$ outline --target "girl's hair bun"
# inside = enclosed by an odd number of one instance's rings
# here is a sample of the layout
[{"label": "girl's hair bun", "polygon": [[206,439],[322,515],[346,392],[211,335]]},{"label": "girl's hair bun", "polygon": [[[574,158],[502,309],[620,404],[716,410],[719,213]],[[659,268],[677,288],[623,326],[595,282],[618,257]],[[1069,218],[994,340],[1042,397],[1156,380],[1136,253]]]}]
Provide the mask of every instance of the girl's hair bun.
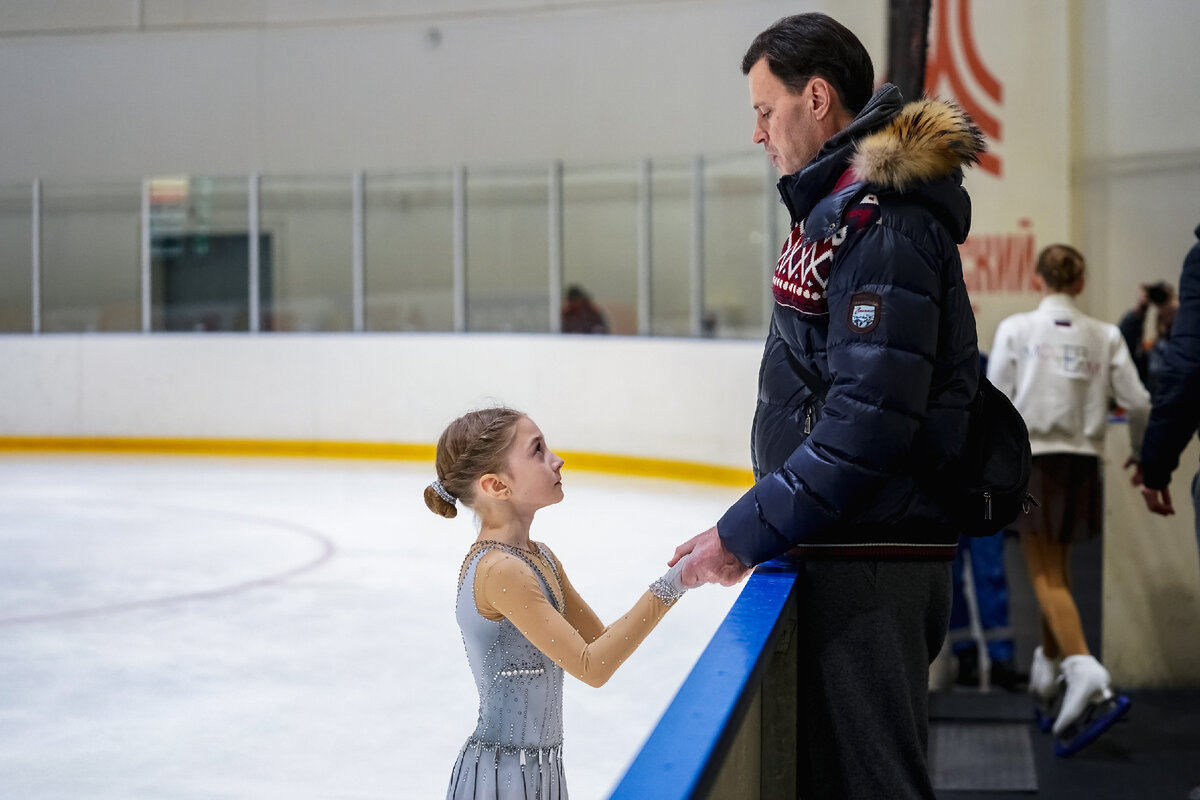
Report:
[{"label": "girl's hair bun", "polygon": [[448,502],[439,495],[431,484],[424,489],[424,497],[425,503],[430,510],[441,517],[452,519],[457,516],[457,510],[455,505]]}]

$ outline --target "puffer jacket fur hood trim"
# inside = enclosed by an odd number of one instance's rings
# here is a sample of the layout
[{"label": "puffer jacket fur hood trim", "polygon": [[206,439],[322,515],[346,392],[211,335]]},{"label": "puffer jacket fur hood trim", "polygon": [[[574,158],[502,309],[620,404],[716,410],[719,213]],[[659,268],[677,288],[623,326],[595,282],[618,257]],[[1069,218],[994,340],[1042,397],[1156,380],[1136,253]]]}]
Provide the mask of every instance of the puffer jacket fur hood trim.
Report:
[{"label": "puffer jacket fur hood trim", "polygon": [[907,104],[883,127],[859,140],[851,164],[857,178],[870,184],[902,192],[917,184],[942,179],[967,166],[977,163],[986,149],[984,134],[965,112],[955,103],[934,99],[924,99]]}]

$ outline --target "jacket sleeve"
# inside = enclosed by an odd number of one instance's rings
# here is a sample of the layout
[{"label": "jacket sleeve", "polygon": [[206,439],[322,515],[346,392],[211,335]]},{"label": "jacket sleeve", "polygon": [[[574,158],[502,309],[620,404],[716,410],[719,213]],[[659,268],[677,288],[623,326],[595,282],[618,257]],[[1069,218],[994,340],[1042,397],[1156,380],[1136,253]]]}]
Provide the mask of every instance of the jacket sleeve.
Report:
[{"label": "jacket sleeve", "polygon": [[1145,321],[1145,310],[1131,309],[1124,314],[1119,322],[1118,327],[1132,358],[1136,359],[1144,355],[1142,341],[1143,330]]},{"label": "jacket sleeve", "polygon": [[1013,343],[1012,324],[1009,319],[1001,320],[994,337],[993,346],[988,358],[987,379],[1011,401],[1015,398],[1016,384],[1016,371],[1017,365]]},{"label": "jacket sleeve", "polygon": [[1138,454],[1141,448],[1150,408],[1150,396],[1140,379],[1124,339],[1115,329],[1109,342],[1110,356],[1110,392],[1117,402],[1127,413],[1132,453]]},{"label": "jacket sleeve", "polygon": [[892,476],[910,468],[910,453],[927,407],[940,326],[941,264],[948,254],[929,251],[902,232],[886,225],[871,225],[852,235],[843,245],[831,272],[828,288],[829,323],[826,344],[831,383],[821,416],[809,435],[778,470],[765,475],[727,511],[716,526],[726,548],[748,566],[760,563],[852,516],[869,501],[874,491]]},{"label": "jacket sleeve", "polygon": [[1154,400],[1141,452],[1141,460],[1145,486],[1160,490],[1169,485],[1171,474],[1178,465],[1180,455],[1200,423],[1200,243],[1193,247],[1185,260],[1180,282],[1179,306],[1169,341],[1166,346],[1161,369],[1156,378]]}]

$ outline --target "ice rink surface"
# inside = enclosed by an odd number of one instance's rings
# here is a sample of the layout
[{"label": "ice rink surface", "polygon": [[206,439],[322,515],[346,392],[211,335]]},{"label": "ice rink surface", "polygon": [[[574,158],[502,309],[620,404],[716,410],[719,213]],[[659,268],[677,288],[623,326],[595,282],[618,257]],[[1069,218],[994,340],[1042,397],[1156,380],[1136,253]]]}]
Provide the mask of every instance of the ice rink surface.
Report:
[{"label": "ice rink surface", "polygon": [[[150,456],[0,454],[0,798],[19,800],[364,800],[441,798],[459,748],[475,726],[477,700],[453,612],[458,568],[475,534],[470,513],[445,521],[426,510],[421,496],[433,466],[367,461]],[[577,589],[606,622],[620,616],[662,571],[676,544],[709,527],[739,494],[736,489],[574,472],[564,467],[565,501],[538,513],[532,537],[552,546]],[[600,690],[566,678],[564,761],[572,800],[604,799],[639,748],[733,602],[739,589],[704,587],[686,595],[626,665]]]}]

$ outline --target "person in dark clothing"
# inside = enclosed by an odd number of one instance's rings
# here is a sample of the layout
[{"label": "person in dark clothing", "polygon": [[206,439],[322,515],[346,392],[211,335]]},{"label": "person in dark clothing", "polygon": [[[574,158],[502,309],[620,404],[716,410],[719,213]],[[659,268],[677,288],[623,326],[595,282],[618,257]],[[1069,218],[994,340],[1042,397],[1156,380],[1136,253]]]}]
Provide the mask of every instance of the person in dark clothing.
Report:
[{"label": "person in dark clothing", "polygon": [[577,334],[606,334],[610,331],[607,322],[586,291],[580,286],[574,285],[568,288],[562,310],[562,332]]},{"label": "person in dark clothing", "polygon": [[[1013,692],[1024,690],[1030,676],[1016,665],[1013,632],[1009,622],[1008,585],[1004,557],[1006,532],[1002,531],[992,535],[976,537],[960,536],[952,573],[952,602],[949,632],[949,641],[956,663],[955,685],[983,689],[986,675],[986,685]],[[969,571],[971,577],[969,594],[973,597],[987,658],[981,657],[980,646],[971,629],[971,619],[965,574]]]},{"label": "person in dark clothing", "polygon": [[[799,674],[799,794],[806,798],[934,798],[925,758],[928,733],[928,667],[944,642],[950,609],[950,568],[958,532],[931,495],[926,476],[960,453],[980,373],[975,326],[957,249],[969,230],[970,200],[962,185],[962,169],[977,161],[984,148],[981,132],[959,107],[931,99],[907,104],[890,83],[875,91],[871,58],[854,34],[827,15],[811,13],[784,18],[758,36],[742,59],[756,121],[754,135],[781,176],[778,189],[794,223],[773,275],[774,309],[762,359],[751,450],[756,483],[713,527],[679,546],[670,564],[690,552],[685,581],[737,584],[753,566],[786,553],[797,560],[801,641]],[[818,382],[828,389],[823,403],[809,384]]]},{"label": "person in dark clothing", "polygon": [[[1179,285],[1178,305],[1169,339],[1164,348],[1152,398],[1152,408],[1141,451],[1141,459],[1133,478],[1135,485],[1141,485],[1143,497],[1150,511],[1164,515],[1175,514],[1169,487],[1171,476],[1179,463],[1180,456],[1193,434],[1200,430],[1200,240],[1190,250],[1184,260]],[[1196,509],[1196,536],[1200,542],[1200,471],[1192,480],[1193,503]],[[1200,225],[1195,232],[1200,239]]]},{"label": "person in dark clothing", "polygon": [[[1162,362],[1162,356],[1178,305],[1174,290],[1167,282],[1141,285],[1136,305],[1123,315],[1118,326],[1131,354],[1141,382],[1152,391]],[[1154,337],[1148,348],[1144,339],[1147,313],[1152,305],[1155,311]]]}]

